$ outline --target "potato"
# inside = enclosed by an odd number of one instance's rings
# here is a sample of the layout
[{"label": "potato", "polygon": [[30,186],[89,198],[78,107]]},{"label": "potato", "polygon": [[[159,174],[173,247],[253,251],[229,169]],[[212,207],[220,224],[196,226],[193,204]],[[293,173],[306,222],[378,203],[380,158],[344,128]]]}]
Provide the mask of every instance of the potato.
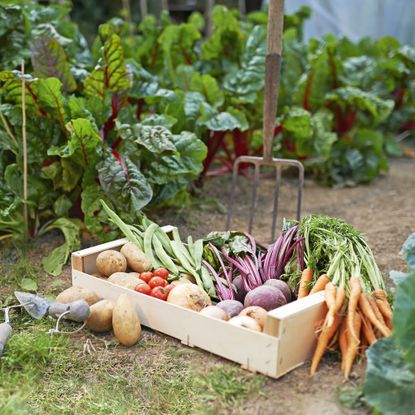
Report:
[{"label": "potato", "polygon": [[137,277],[133,276],[128,273],[122,272],[116,272],[109,277],[108,280],[109,281],[117,285],[118,285],[132,289],[133,289],[137,286],[140,281]]},{"label": "potato", "polygon": [[122,247],[120,252],[124,255],[127,261],[128,267],[137,272],[141,273],[147,271],[151,271],[152,265],[150,261],[145,255],[137,246],[130,242],[128,242]]},{"label": "potato", "polygon": [[141,326],[135,307],[126,294],[119,295],[119,297],[114,307],[112,322],[114,334],[120,343],[126,346],[132,346],[139,340],[141,332]]},{"label": "potato", "polygon": [[90,307],[90,315],[87,321],[87,327],[91,330],[95,332],[104,332],[108,331],[112,329],[112,323],[114,304],[112,301],[104,299],[96,303]]},{"label": "potato", "polygon": [[72,286],[59,294],[56,298],[56,302],[67,304],[72,302],[78,300],[82,299],[87,302],[90,306],[98,302],[100,299],[94,292],[86,288]]},{"label": "potato", "polygon": [[127,268],[127,261],[123,254],[115,250],[108,250],[101,252],[98,256],[96,260],[96,267],[99,273],[106,277],[107,277],[116,272],[125,272]]}]

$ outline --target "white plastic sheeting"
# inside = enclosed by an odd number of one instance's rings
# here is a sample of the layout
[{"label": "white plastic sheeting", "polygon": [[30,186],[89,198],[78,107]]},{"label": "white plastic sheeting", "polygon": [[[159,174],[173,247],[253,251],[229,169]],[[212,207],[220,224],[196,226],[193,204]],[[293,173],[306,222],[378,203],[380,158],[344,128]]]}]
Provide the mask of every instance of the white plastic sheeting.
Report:
[{"label": "white plastic sheeting", "polygon": [[297,10],[301,5],[306,4],[312,8],[313,15],[305,24],[305,37],[319,37],[330,32],[340,36],[344,35],[355,41],[365,36],[377,38],[387,35],[392,35],[404,43],[415,46],[415,0],[285,0],[286,13],[291,13]]}]

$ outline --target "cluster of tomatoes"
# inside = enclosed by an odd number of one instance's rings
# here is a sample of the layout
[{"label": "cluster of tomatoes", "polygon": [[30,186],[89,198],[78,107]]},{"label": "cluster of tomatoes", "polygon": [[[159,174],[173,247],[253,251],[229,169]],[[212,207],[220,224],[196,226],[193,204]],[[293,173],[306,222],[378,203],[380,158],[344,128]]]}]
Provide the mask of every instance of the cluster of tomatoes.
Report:
[{"label": "cluster of tomatoes", "polygon": [[152,272],[144,272],[140,274],[140,281],[134,289],[135,291],[163,300],[167,300],[168,295],[174,287],[174,285],[169,284],[167,280],[169,276],[168,271],[164,268],[159,268]]}]

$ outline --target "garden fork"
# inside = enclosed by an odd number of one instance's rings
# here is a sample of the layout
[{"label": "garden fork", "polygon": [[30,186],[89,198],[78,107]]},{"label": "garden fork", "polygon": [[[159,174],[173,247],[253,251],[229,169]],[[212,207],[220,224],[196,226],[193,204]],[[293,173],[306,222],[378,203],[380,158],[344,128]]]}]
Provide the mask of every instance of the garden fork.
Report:
[{"label": "garden fork", "polygon": [[264,139],[263,152],[263,157],[245,156],[241,156],[236,159],[233,165],[232,185],[228,207],[228,213],[226,223],[226,229],[230,228],[233,212],[234,194],[237,182],[239,167],[241,163],[247,163],[251,164],[255,167],[249,216],[249,227],[248,233],[252,232],[257,201],[257,189],[259,184],[260,168],[266,166],[275,168],[276,172],[273,212],[272,216],[271,239],[274,242],[279,201],[279,197],[281,178],[281,170],[285,167],[294,167],[298,169],[297,221],[301,214],[302,193],[304,182],[304,167],[299,161],[291,159],[278,159],[272,157],[272,144],[274,132],[274,122],[277,110],[277,104],[280,73],[283,29],[284,7],[284,0],[270,0],[268,14],[267,50],[265,68],[264,110],[263,127],[263,135]]}]

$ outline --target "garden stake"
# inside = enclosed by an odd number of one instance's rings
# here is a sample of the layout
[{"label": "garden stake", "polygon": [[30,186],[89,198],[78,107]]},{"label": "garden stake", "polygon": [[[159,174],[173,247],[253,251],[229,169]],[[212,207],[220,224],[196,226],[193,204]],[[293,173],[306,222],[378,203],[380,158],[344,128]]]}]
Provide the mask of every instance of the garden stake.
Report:
[{"label": "garden stake", "polygon": [[283,167],[294,167],[298,169],[297,212],[296,217],[299,221],[301,213],[302,192],[304,180],[304,167],[298,160],[290,159],[277,159],[272,157],[272,143],[275,125],[274,124],[277,108],[278,91],[280,74],[282,44],[284,9],[284,0],[271,0],[269,3],[267,37],[267,52],[265,66],[264,113],[263,124],[263,134],[264,138],[263,157],[245,156],[241,156],[236,159],[233,165],[233,169],[232,184],[228,206],[228,213],[226,223],[226,229],[230,228],[232,218],[235,189],[237,185],[237,180],[240,163],[249,163],[254,165],[255,169],[252,189],[251,204],[249,214],[249,227],[248,233],[252,232],[257,201],[257,190],[259,183],[260,170],[261,166],[274,167],[276,172],[273,213],[272,216],[271,241],[275,241],[275,233],[279,201],[279,196],[281,177],[281,171]]}]

